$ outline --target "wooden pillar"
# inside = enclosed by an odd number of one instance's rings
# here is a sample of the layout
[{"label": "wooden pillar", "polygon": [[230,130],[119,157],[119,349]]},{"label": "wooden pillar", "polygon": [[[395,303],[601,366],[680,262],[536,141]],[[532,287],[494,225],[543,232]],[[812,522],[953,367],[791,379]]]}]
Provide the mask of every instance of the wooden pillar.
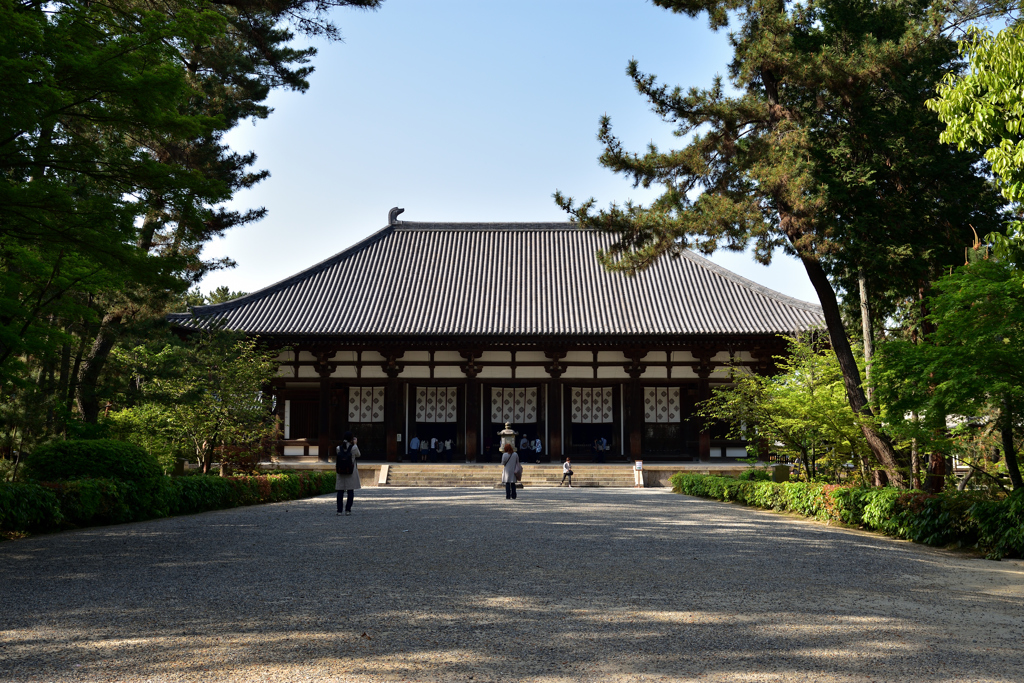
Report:
[{"label": "wooden pillar", "polygon": [[549,435],[548,452],[551,457],[561,460],[564,456],[562,449],[562,423],[564,407],[562,403],[562,381],[559,376],[550,380],[548,384],[548,399],[547,414]]},{"label": "wooden pillar", "polygon": [[627,403],[628,413],[626,426],[629,440],[628,452],[631,459],[642,459],[642,433],[644,422],[643,393],[640,379],[647,367],[640,360],[647,355],[647,349],[628,349],[623,352],[632,361],[624,368],[631,378],[628,384],[629,390],[629,395]]},{"label": "wooden pillar", "polygon": [[466,461],[476,461],[479,453],[480,397],[480,382],[474,377],[467,380],[466,389]]},{"label": "wooden pillar", "polygon": [[[704,350],[699,353],[695,352],[694,356],[698,358],[699,363],[695,370],[698,377],[698,401],[705,401],[711,397],[709,377],[713,369],[711,359],[714,355],[714,351]],[[699,435],[699,460],[708,462],[711,458],[710,434],[703,421]]]},{"label": "wooden pillar", "polygon": [[643,391],[638,375],[629,381],[629,390],[627,431],[629,435],[629,454],[631,459],[642,459],[642,433],[644,421]]},{"label": "wooden pillar", "polygon": [[401,452],[410,439],[409,435],[403,433],[403,443],[399,444],[397,439],[398,433],[404,430],[405,409],[403,385],[397,378],[405,367],[396,361],[403,355],[404,351],[394,351],[386,354],[386,360],[382,368],[389,378],[386,383],[384,415],[386,434],[386,458],[388,462],[396,462],[400,460]]},{"label": "wooden pillar", "polygon": [[[386,434],[386,461],[396,463],[399,459],[400,445],[397,439],[404,412],[400,407],[402,403],[401,399],[402,387],[398,379],[389,379],[386,384],[385,409],[384,415]],[[409,437],[403,434],[406,444]]]},{"label": "wooden pillar", "polygon": [[468,361],[460,367],[467,378],[466,387],[466,440],[465,444],[467,461],[476,461],[479,453],[480,399],[480,383],[477,377],[481,368],[475,361],[482,355],[482,351],[474,349],[460,351],[461,355]]},{"label": "wooden pillar", "polygon": [[336,364],[328,361],[334,355],[334,351],[323,351],[316,354],[315,368],[320,377],[319,394],[319,411],[318,460],[322,462],[328,461],[332,454],[331,426],[331,405],[330,378],[336,368]]}]

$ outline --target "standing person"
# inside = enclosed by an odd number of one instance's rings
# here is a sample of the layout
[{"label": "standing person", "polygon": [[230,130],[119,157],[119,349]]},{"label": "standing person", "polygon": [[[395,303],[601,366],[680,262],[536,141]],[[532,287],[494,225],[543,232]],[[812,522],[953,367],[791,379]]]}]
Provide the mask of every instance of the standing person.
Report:
[{"label": "standing person", "polygon": [[567,477],[569,481],[568,487],[572,488],[571,480],[573,473],[571,466],[570,458],[566,456],[566,459],[563,465],[563,478],[559,485],[562,486],[565,482]]},{"label": "standing person", "polygon": [[410,462],[415,462],[419,455],[420,440],[417,436],[413,436],[409,443],[409,450]]},{"label": "standing person", "polygon": [[[360,456],[360,452],[356,444],[357,439],[350,431],[345,433],[343,443],[336,448],[336,473],[337,515],[350,515],[354,496],[354,490],[361,487],[356,461]],[[343,497],[347,491],[347,504],[343,507]]]},{"label": "standing person", "polygon": [[453,442],[451,438],[447,438],[444,443],[444,447],[445,459],[447,463],[452,463],[453,459]]},{"label": "standing person", "polygon": [[525,452],[529,450],[528,439],[525,432],[519,444],[519,452]]},{"label": "standing person", "polygon": [[534,440],[533,445],[534,453],[536,462],[539,463],[541,458],[542,452],[542,443],[540,438],[538,434],[538,437]]},{"label": "standing person", "polygon": [[520,467],[519,455],[515,452],[512,444],[505,444],[504,451],[501,462],[503,466],[502,481],[505,485],[506,499],[517,499],[516,474],[516,470]]},{"label": "standing person", "polygon": [[433,453],[434,462],[440,462],[444,451],[444,441],[441,439],[437,439],[434,454]]},{"label": "standing person", "polygon": [[427,460],[430,446],[430,442],[425,438],[421,440],[419,458],[418,462],[426,462]]}]

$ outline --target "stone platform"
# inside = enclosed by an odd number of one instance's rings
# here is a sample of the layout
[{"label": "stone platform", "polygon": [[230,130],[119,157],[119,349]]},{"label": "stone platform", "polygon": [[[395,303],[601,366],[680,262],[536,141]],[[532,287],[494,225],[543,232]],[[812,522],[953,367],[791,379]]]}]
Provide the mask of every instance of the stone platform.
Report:
[{"label": "stone platform", "polygon": [[[396,463],[359,461],[358,466],[362,486],[423,487],[493,487],[500,483],[501,465],[494,463]],[[734,476],[751,467],[745,463],[678,462],[670,463],[644,464],[643,477],[644,487],[670,487],[669,478],[677,472]],[[634,488],[634,472],[632,463],[610,463],[604,464],[574,463],[573,487]],[[524,464],[523,487],[557,487],[562,479],[562,466],[556,463],[546,464]],[[313,459],[285,459],[261,465],[267,469],[294,470],[334,470],[334,464]]]}]

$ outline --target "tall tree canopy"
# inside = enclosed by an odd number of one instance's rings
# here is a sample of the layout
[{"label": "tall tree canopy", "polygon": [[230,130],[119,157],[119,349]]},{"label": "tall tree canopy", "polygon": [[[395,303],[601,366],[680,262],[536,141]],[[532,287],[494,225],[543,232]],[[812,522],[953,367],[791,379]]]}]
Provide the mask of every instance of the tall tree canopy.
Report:
[{"label": "tall tree canopy", "polygon": [[340,35],[326,14],[337,7],[376,8],[382,0],[114,0],[102,4],[83,0],[0,0],[0,69],[4,75],[0,105],[0,388],[25,394],[32,383],[67,412],[73,399],[82,418],[94,422],[101,406],[97,387],[110,350],[125,330],[160,319],[169,304],[211,270],[230,263],[202,258],[201,250],[215,235],[262,218],[264,208],[239,211],[223,208],[236,192],[263,180],[269,172],[254,170],[255,154],[236,152],[223,143],[223,135],[244,120],[266,118],[271,110],[264,102],[274,88],[306,91],[315,48],[293,46],[294,31],[336,39]]},{"label": "tall tree canopy", "polygon": [[668,88],[630,62],[627,72],[657,114],[673,126],[684,145],[665,153],[651,145],[644,154],[629,153],[613,134],[608,117],[602,119],[598,138],[606,145],[600,163],[645,188],[659,184],[665,190],[649,207],[628,203],[597,211],[593,200],[578,203],[556,192],[555,200],[581,224],[618,234],[618,242],[599,257],[607,267],[629,271],[646,267],[655,259],[688,248],[710,253],[719,248],[739,250],[752,246],[757,260],[767,264],[778,249],[800,259],[822,304],[830,337],[840,365],[850,406],[866,418],[859,422],[869,446],[894,483],[902,487],[908,481],[890,441],[877,430],[843,320],[839,296],[856,292],[857,277],[869,277],[877,316],[906,298],[918,296],[971,237],[970,225],[985,229],[997,226],[999,199],[986,185],[980,155],[939,144],[940,123],[924,104],[945,72],[958,68],[956,43],[945,34],[947,16],[936,3],[854,0],[811,0],[800,4],[768,0],[654,0],[658,6],[694,17],[706,13],[714,30],[735,23],[730,38],[734,54],[729,70],[732,89],[719,77],[710,88]]}]

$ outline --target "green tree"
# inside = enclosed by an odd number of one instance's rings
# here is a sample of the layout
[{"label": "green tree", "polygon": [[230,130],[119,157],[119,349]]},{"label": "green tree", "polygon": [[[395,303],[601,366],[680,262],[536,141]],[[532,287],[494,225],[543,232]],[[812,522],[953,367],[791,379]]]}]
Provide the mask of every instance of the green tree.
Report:
[{"label": "green tree", "polygon": [[117,433],[149,449],[166,460],[179,451],[190,453],[203,465],[203,471],[208,472],[214,454],[218,448],[230,445],[251,445],[270,435],[275,427],[270,396],[263,392],[278,371],[277,351],[264,350],[256,339],[246,339],[228,332],[215,331],[195,334],[186,344],[166,346],[154,352],[143,345],[130,351],[133,367],[138,368],[141,399],[135,405],[114,413],[110,420]]},{"label": "green tree", "polygon": [[657,5],[692,16],[706,13],[714,30],[736,22],[730,38],[735,53],[728,70],[735,91],[731,93],[719,77],[709,89],[669,89],[631,63],[627,71],[639,91],[685,143],[680,149],[663,152],[652,145],[644,154],[629,153],[611,131],[609,118],[602,119],[599,138],[606,145],[600,163],[643,186],[662,185],[664,193],[647,207],[629,202],[596,212],[594,200],[579,203],[556,192],[556,202],[581,224],[617,234],[619,240],[599,257],[606,267],[630,271],[646,267],[655,259],[688,248],[710,253],[719,248],[742,250],[751,245],[758,260],[767,264],[778,249],[800,259],[821,303],[831,342],[842,370],[846,395],[872,452],[898,487],[908,480],[890,439],[877,428],[844,323],[839,294],[856,292],[859,278],[873,281],[876,320],[899,300],[918,295],[939,272],[975,225],[996,225],[998,203],[987,190],[977,154],[954,152],[938,144],[939,122],[923,105],[941,76],[956,65],[956,46],[944,33],[940,8],[926,3],[873,3],[862,0],[818,0],[793,5],[767,0],[654,0]]},{"label": "green tree", "polygon": [[842,373],[834,354],[817,348],[812,339],[789,339],[787,355],[775,358],[780,373],[770,376],[754,375],[740,369],[734,378],[734,386],[715,389],[711,398],[698,405],[698,414],[710,421],[721,420],[729,423],[732,436],[746,439],[802,464],[805,471],[811,479],[827,472],[832,480],[838,480],[848,462],[863,467],[869,450],[859,426],[859,418],[851,409],[845,395]]},{"label": "green tree", "polygon": [[[949,406],[955,406],[958,413],[967,417],[989,413],[998,415],[1005,464],[1014,489],[1024,487],[1013,438],[1024,416],[1024,367],[1020,360],[1024,355],[1024,274],[1007,263],[989,259],[980,259],[956,270],[936,283],[937,294],[929,299],[934,330],[922,343],[895,340],[879,347],[877,385],[881,400],[887,407],[884,419],[898,429],[911,412],[937,415],[944,429]],[[929,438],[929,433],[919,431],[913,435],[923,440]],[[914,425],[904,426],[910,432]]]},{"label": "green tree", "polygon": [[[1024,61],[1024,24],[1016,24],[995,34],[977,27],[973,28],[960,43],[961,52],[970,60],[969,70],[949,73],[938,87],[938,97],[928,103],[947,127],[941,134],[942,141],[954,144],[961,150],[983,150],[1001,191],[1006,199],[1016,206],[1024,199],[1024,96],[1024,74],[1020,68]],[[1010,223],[1008,236],[1019,244],[1024,243],[1024,226],[1019,219]],[[998,246],[1009,247],[1000,235],[989,235]]]},{"label": "green tree", "polygon": [[251,169],[256,155],[238,153],[223,144],[223,135],[243,120],[265,118],[271,111],[264,101],[274,88],[305,91],[315,49],[292,47],[293,31],[335,39],[340,36],[326,14],[336,7],[376,8],[381,0],[297,0],[242,2],[117,0],[100,4],[78,0],[52,2],[0,0],[0,65],[5,77],[0,103],[0,388],[33,383],[54,397],[55,415],[75,408],[86,421],[97,421],[104,394],[102,379],[109,355],[120,338],[148,331],[174,300],[211,270],[231,263],[201,258],[202,246],[224,231],[260,219],[265,210],[232,211],[223,207],[238,190],[251,187],[268,173]]}]

